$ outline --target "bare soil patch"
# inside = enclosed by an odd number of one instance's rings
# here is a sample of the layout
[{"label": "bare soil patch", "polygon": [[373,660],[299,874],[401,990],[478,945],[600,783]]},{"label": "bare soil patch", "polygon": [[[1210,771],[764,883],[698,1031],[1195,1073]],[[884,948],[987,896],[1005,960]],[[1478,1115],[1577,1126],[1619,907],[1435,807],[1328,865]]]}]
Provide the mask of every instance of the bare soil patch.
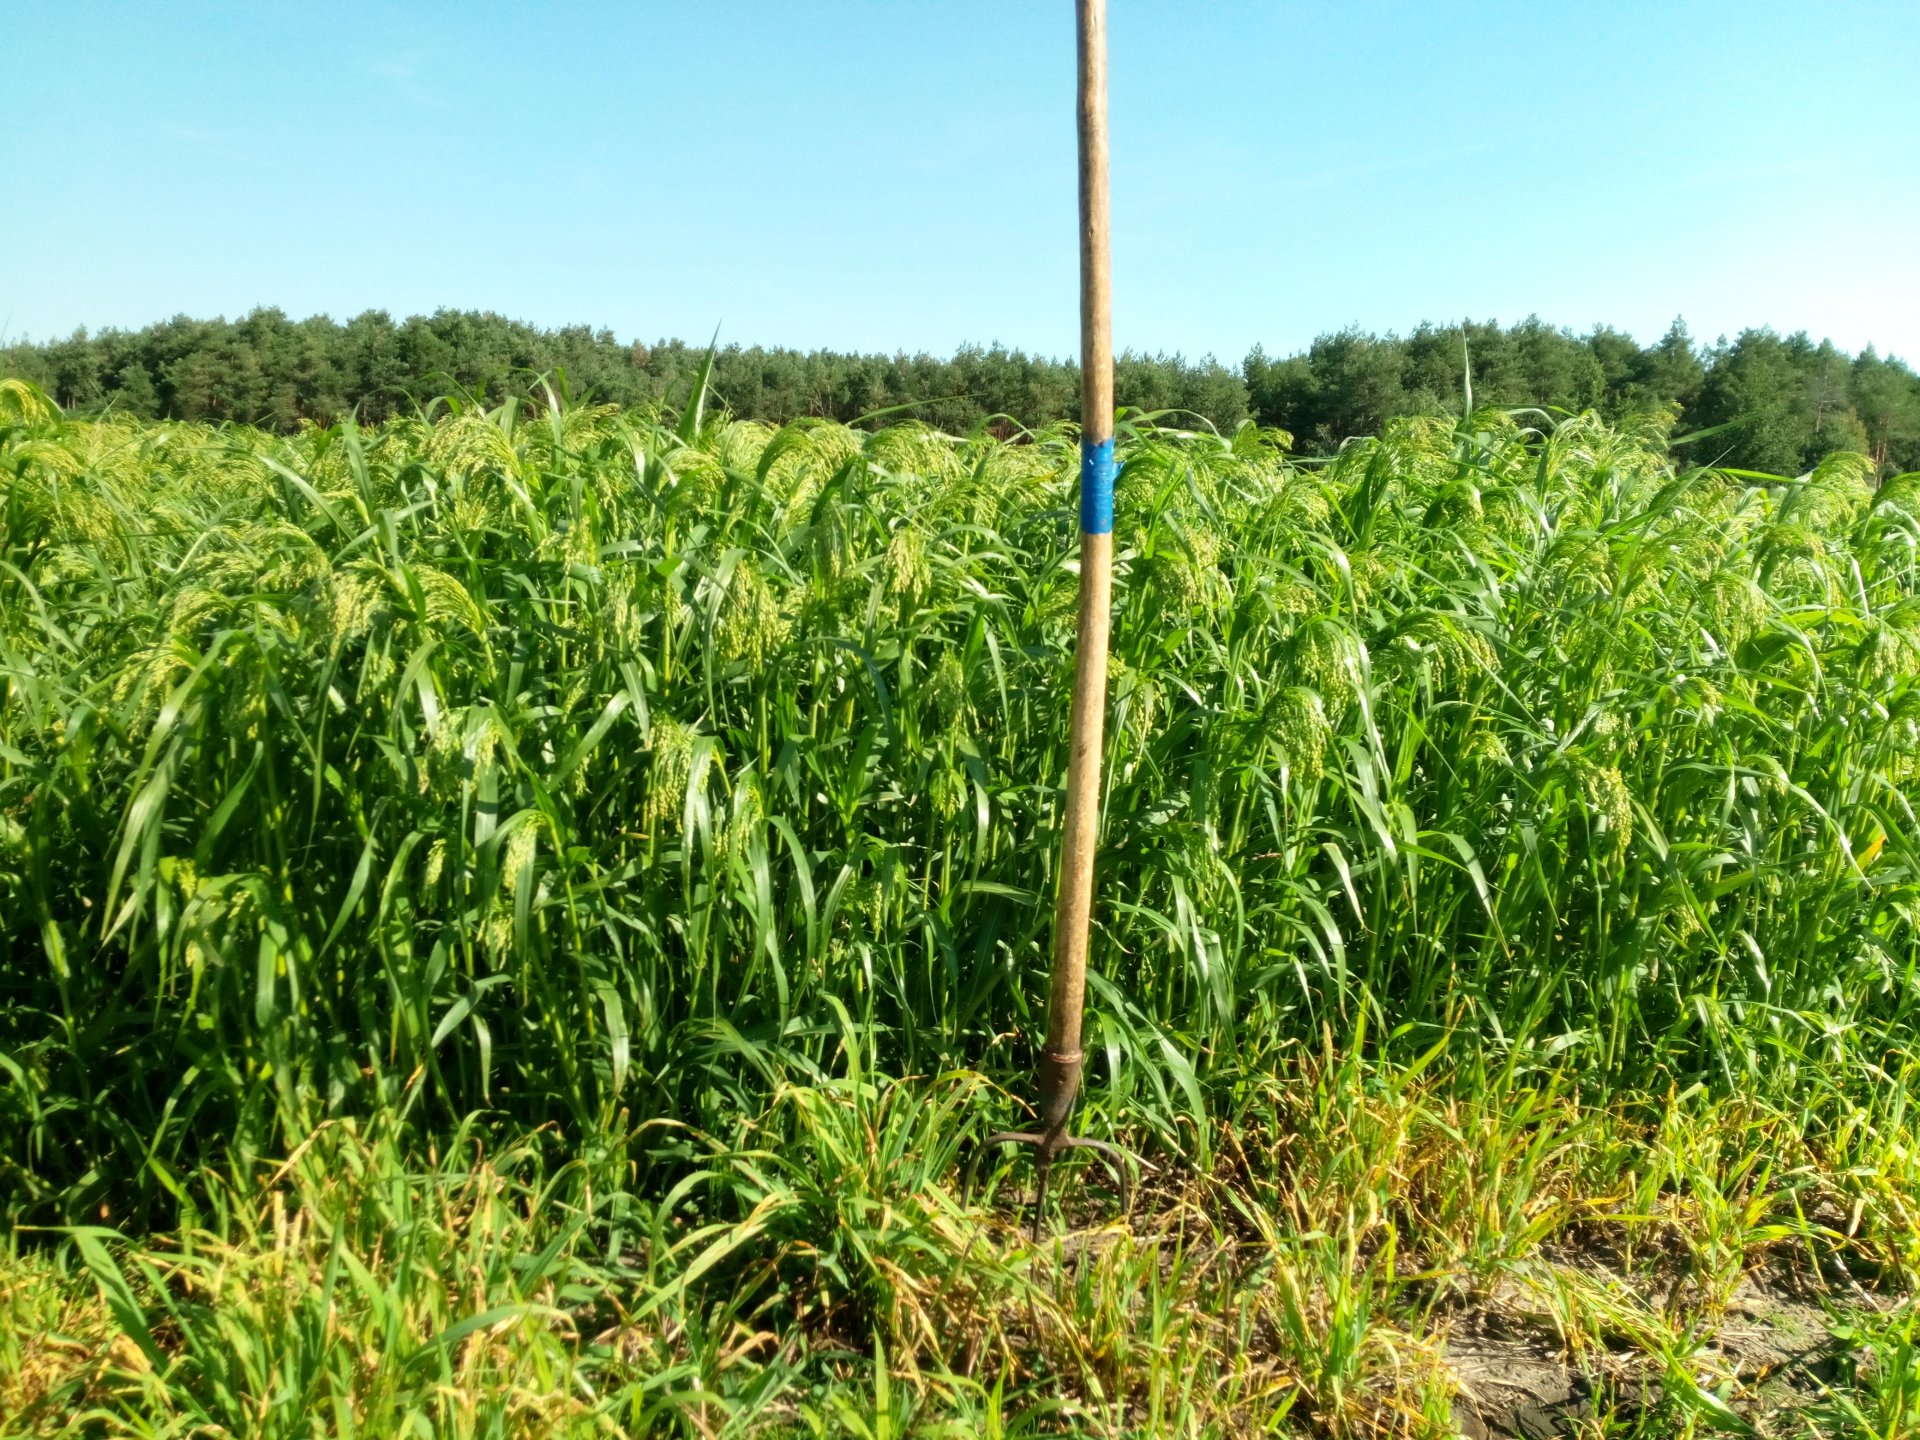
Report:
[{"label": "bare soil patch", "polygon": [[[1669,1383],[1666,1361],[1619,1332],[1569,1337],[1543,1300],[1543,1287],[1504,1281],[1492,1294],[1463,1305],[1448,1316],[1440,1351],[1458,1389],[1453,1408],[1459,1433],[1471,1440],[1542,1440],[1599,1433],[1604,1418],[1631,1423],[1661,1405]],[[1762,1436],[1787,1434],[1796,1415],[1825,1395],[1842,1351],[1830,1328],[1827,1290],[1790,1265],[1769,1265],[1744,1276],[1716,1320],[1701,1327],[1692,1352],[1675,1358],[1704,1389],[1727,1392],[1727,1408]],[[1660,1313],[1666,1285],[1601,1265],[1588,1256],[1577,1266],[1553,1266],[1574,1292],[1609,1297],[1624,1314],[1637,1310],[1651,1319]],[[1850,1309],[1886,1307],[1893,1301],[1870,1295],[1849,1279],[1839,1303]]]}]

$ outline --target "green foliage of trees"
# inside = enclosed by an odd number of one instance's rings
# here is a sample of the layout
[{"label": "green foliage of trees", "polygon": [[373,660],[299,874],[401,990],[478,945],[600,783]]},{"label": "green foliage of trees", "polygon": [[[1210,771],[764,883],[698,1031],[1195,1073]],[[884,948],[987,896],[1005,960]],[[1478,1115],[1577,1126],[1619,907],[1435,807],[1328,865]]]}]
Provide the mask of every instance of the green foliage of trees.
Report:
[{"label": "green foliage of trees", "polygon": [[[1274,358],[1257,346],[1236,371],[1210,358],[1126,353],[1115,367],[1118,402],[1140,410],[1186,412],[1227,432],[1247,420],[1290,431],[1303,451],[1324,453],[1406,415],[1458,413],[1469,369],[1476,404],[1623,415],[1667,408],[1678,414],[1677,435],[1710,430],[1696,458],[1773,473],[1801,474],[1832,449],[1862,449],[1887,474],[1920,468],[1920,378],[1902,361],[1758,328],[1709,346],[1697,345],[1680,321],[1650,347],[1604,325],[1582,336],[1532,317],[1518,324],[1421,325],[1405,337],[1348,330],[1319,337],[1304,353]],[[0,373],[32,380],[72,412],[117,410],[142,418],[240,422],[286,432],[357,409],[362,421],[382,422],[449,391],[492,404],[549,376],[574,397],[631,405],[673,400],[690,389],[705,348],[675,339],[644,346],[583,325],[545,330],[490,313],[447,311],[399,320],[373,310],[341,323],[324,316],[295,321],[276,309],[259,309],[236,321],[177,318],[136,331],[110,330],[0,349]],[[1078,365],[996,345],[963,347],[952,355],[850,353],[729,345],[716,355],[712,389],[734,414],[780,423],[808,415],[844,422],[908,414],[956,434],[1001,419],[1003,429],[1078,418]]]},{"label": "green foliage of trees", "polygon": [[[704,347],[674,340],[649,345],[622,343],[610,331],[578,326],[545,331],[492,313],[443,311],[399,321],[373,310],[340,324],[324,316],[295,321],[276,309],[261,309],[235,322],[180,317],[136,331],[77,332],[65,340],[0,349],[0,373],[32,380],[68,410],[83,414],[112,408],[139,418],[243,423],[290,433],[305,419],[328,424],[356,406],[362,422],[375,423],[408,413],[430,397],[456,390],[490,403],[529,390],[545,375],[572,395],[630,406],[686,396],[704,356]],[[963,347],[949,359],[923,354],[868,355],[731,345],[717,353],[711,389],[734,414],[778,422],[812,416],[847,422],[904,408],[943,429],[964,432],[998,415],[1022,425],[1078,417],[1078,365],[996,347]],[[1213,361],[1127,354],[1118,362],[1120,403],[1150,410],[1186,410],[1230,430],[1248,417],[1245,387],[1238,373]]]}]

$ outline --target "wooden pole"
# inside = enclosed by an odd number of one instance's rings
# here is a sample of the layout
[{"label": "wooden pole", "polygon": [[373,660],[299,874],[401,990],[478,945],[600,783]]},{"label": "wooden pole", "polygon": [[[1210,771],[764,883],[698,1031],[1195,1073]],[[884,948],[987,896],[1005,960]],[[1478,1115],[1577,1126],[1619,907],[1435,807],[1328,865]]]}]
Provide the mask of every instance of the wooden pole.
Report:
[{"label": "wooden pole", "polygon": [[1078,107],[1082,368],[1079,613],[1047,1036],[1038,1064],[1042,1134],[1057,1143],[1041,1145],[1041,1166],[1048,1166],[1069,1118],[1082,1067],[1081,1029],[1099,811],[1111,597],[1113,505],[1113,418],[1105,0],[1078,0]]},{"label": "wooden pole", "polygon": [[1039,1130],[1031,1132],[1000,1132],[986,1138],[988,1148],[1004,1143],[1032,1144],[1036,1151],[1035,1239],[1041,1235],[1051,1165],[1061,1150],[1086,1147],[1105,1154],[1120,1181],[1122,1210],[1128,1208],[1128,1162],[1143,1172],[1152,1169],[1108,1142],[1071,1136],[1067,1129],[1082,1070],[1081,1032],[1100,797],[1111,597],[1114,459],[1110,285],[1105,0],[1076,0],[1078,27],[1078,114],[1081,263],[1082,381],[1079,612],[1047,1032],[1037,1063]]}]

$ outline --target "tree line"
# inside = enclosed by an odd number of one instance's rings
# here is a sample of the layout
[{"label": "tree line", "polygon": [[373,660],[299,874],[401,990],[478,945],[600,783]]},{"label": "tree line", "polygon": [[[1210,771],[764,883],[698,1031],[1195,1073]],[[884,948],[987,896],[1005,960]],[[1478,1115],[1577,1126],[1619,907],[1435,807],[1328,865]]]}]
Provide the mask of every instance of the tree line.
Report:
[{"label": "tree line", "polygon": [[[1698,434],[1696,458],[1774,473],[1799,473],[1834,448],[1866,451],[1887,474],[1920,468],[1920,378],[1901,360],[1756,328],[1705,346],[1678,321],[1652,346],[1603,325],[1581,335],[1531,318],[1518,324],[1422,325],[1405,336],[1347,330],[1319,337],[1306,351],[1276,358],[1257,346],[1236,370],[1210,357],[1126,353],[1115,363],[1117,403],[1149,411],[1185,411],[1226,431],[1248,420],[1290,431],[1301,451],[1323,453],[1400,415],[1459,411],[1470,375],[1475,404],[1599,411],[1613,417],[1665,407],[1677,413],[1676,435]],[[176,318],[135,330],[80,331],[64,339],[0,347],[0,374],[28,378],[70,411],[115,409],[143,417],[242,422],[285,431],[352,412],[376,422],[451,392],[495,402],[550,376],[576,400],[669,405],[688,394],[707,347],[672,339],[646,346],[585,325],[544,329],[486,312],[444,310],[398,321],[378,310],[342,322],[261,308],[237,320]],[[952,355],[848,353],[728,344],[715,353],[712,390],[735,414],[779,422],[810,414],[851,422],[913,415],[950,431],[1078,418],[1078,364],[999,346],[965,346]]]}]

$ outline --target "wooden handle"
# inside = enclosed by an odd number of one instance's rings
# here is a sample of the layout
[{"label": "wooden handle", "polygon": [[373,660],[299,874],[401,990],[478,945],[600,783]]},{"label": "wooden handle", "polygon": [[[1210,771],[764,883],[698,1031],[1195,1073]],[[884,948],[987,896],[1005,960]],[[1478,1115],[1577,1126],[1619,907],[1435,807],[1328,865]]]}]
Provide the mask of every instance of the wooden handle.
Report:
[{"label": "wooden handle", "polygon": [[1078,0],[1078,108],[1081,283],[1082,439],[1096,444],[1111,440],[1113,407],[1109,211],[1106,24],[1106,0]]},{"label": "wooden handle", "polygon": [[1080,1073],[1081,1028],[1099,810],[1111,596],[1113,459],[1113,416],[1106,70],[1105,0],[1078,0],[1078,122],[1080,171],[1082,371],[1081,557],[1078,628],[1070,722],[1070,744],[1047,1035],[1041,1070],[1043,1090],[1064,1089],[1064,1094],[1042,1096],[1042,1112],[1049,1124],[1063,1126]]}]

